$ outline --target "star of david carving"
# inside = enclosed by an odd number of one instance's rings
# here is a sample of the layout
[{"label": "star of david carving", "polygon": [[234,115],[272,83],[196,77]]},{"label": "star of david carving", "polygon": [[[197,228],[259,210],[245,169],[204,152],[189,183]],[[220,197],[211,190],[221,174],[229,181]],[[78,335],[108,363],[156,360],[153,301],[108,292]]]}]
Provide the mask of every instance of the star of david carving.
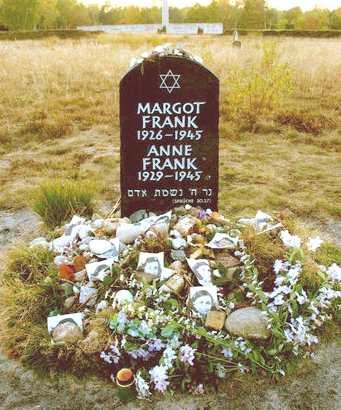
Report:
[{"label": "star of david carving", "polygon": [[168,93],[172,93],[174,89],[179,89],[181,88],[179,82],[181,75],[179,74],[174,74],[170,69],[167,74],[162,74],[160,75],[161,81],[160,89],[167,89]]}]

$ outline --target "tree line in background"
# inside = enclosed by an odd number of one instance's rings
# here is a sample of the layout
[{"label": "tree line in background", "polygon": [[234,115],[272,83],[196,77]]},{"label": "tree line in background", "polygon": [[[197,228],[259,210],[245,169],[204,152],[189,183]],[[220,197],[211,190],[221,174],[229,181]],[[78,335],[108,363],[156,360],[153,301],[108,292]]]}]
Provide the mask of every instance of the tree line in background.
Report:
[{"label": "tree line in background", "polygon": [[[0,25],[1,29],[18,30],[73,28],[83,25],[116,24],[137,24],[160,23],[161,19],[161,11],[160,7],[143,8],[134,6],[124,7],[113,7],[108,4],[103,6],[95,5],[85,5],[77,0],[0,0]],[[282,29],[311,30],[341,29],[341,8],[331,11],[327,9],[315,8],[305,13],[298,7],[283,11],[268,7],[265,0],[236,0],[232,6],[230,0],[213,0],[209,5],[205,6],[197,4],[191,7],[183,8],[170,8],[170,21],[176,23],[223,22],[225,29]]]}]

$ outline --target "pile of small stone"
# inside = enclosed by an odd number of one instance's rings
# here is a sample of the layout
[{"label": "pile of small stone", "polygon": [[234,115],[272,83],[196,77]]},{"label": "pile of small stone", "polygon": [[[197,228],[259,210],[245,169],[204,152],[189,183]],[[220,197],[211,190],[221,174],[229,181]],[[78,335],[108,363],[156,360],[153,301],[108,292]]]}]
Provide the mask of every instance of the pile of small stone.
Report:
[{"label": "pile of small stone", "polygon": [[[54,341],[74,341],[82,337],[83,321],[91,311],[98,313],[106,308],[114,309],[124,303],[133,303],[134,295],[131,289],[127,288],[108,290],[104,298],[99,297],[101,287],[113,274],[114,266],[120,266],[134,251],[138,251],[138,263],[132,267],[135,279],[144,283],[153,283],[160,293],[167,292],[180,297],[196,317],[202,318],[207,328],[219,331],[224,327],[232,334],[245,337],[263,339],[270,337],[266,322],[259,309],[252,307],[243,307],[227,315],[232,310],[219,307],[218,297],[220,287],[233,282],[233,278],[242,271],[242,263],[234,254],[238,244],[238,231],[231,231],[232,223],[217,212],[195,208],[188,205],[158,216],[144,211],[138,211],[129,218],[112,217],[104,219],[95,214],[90,221],[76,215],[58,232],[62,234],[51,241],[41,237],[31,241],[31,247],[44,246],[55,252],[54,263],[58,269],[65,295],[64,307],[67,314],[52,313],[48,320],[48,328]],[[259,211],[255,218],[242,220],[242,224],[252,224],[260,231],[278,228],[279,224],[271,225],[271,217]],[[141,246],[148,240],[162,241],[169,244],[167,262],[165,258],[165,252],[140,252]],[[193,301],[198,299],[195,292],[213,297],[212,306],[206,311]],[[224,272],[219,272],[219,267],[224,267]]]}]

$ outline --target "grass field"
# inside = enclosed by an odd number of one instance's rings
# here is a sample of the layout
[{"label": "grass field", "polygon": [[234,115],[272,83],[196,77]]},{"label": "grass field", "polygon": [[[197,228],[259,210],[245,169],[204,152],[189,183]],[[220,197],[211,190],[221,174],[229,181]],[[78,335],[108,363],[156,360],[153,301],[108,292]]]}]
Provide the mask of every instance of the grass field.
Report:
[{"label": "grass field", "polygon": [[220,162],[220,208],[231,216],[250,214],[259,208],[269,212],[289,210],[302,219],[321,221],[341,219],[341,81],[341,41],[337,39],[278,39],[246,38],[241,50],[232,49],[229,37],[181,37],[120,35],[114,36],[100,35],[91,39],[73,40],[50,39],[30,41],[0,42],[0,209],[26,207],[33,188],[47,178],[70,178],[95,183],[99,199],[114,201],[119,197],[119,148],[118,85],[129,66],[131,59],[161,43],[170,42],[202,57],[205,63],[221,80]]}]

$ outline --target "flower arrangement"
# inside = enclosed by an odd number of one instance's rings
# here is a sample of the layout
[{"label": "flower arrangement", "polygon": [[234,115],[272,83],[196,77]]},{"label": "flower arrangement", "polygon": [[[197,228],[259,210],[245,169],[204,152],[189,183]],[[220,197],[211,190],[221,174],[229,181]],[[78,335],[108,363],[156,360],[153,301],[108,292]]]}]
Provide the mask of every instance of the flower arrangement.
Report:
[{"label": "flower arrangement", "polygon": [[[53,280],[58,290],[55,294],[56,306],[53,310],[53,300],[44,298],[40,301],[49,315],[49,341],[43,348],[55,351],[72,345],[96,361],[98,367],[117,384],[118,376],[129,374],[128,389],[132,390],[132,396],[146,399],[154,393],[169,394],[180,389],[196,394],[202,394],[233,372],[267,374],[278,379],[290,372],[294,359],[313,355],[313,347],[319,342],[323,325],[335,321],[340,313],[341,281],[341,267],[331,260],[327,245],[318,237],[300,237],[288,228],[284,219],[272,217],[260,211],[252,218],[232,222],[217,212],[194,208],[188,205],[173,210],[161,216],[139,213],[129,219],[114,217],[103,219],[95,216],[91,221],[76,216],[64,228],[51,234],[50,239],[40,238],[33,241],[29,248],[31,252],[46,250],[50,256],[55,270],[41,268],[39,280],[33,279],[43,287]],[[16,290],[11,288],[12,296],[19,288],[32,287],[32,279],[19,273],[16,277]],[[16,320],[13,315],[7,322],[2,332],[6,333]],[[12,339],[10,349],[20,355],[24,355]],[[5,276],[3,288],[8,290],[13,277]],[[80,312],[84,324],[79,332],[74,332],[79,323]],[[101,326],[101,332],[88,326],[95,322]],[[61,296],[60,288],[69,290]],[[53,355],[55,361],[61,360],[59,355]],[[119,382],[120,389],[125,389],[124,383]],[[335,247],[336,253],[340,259],[340,251]],[[22,264],[15,267],[18,273]],[[38,324],[32,320],[32,328]],[[38,348],[32,361],[36,360]]]}]

